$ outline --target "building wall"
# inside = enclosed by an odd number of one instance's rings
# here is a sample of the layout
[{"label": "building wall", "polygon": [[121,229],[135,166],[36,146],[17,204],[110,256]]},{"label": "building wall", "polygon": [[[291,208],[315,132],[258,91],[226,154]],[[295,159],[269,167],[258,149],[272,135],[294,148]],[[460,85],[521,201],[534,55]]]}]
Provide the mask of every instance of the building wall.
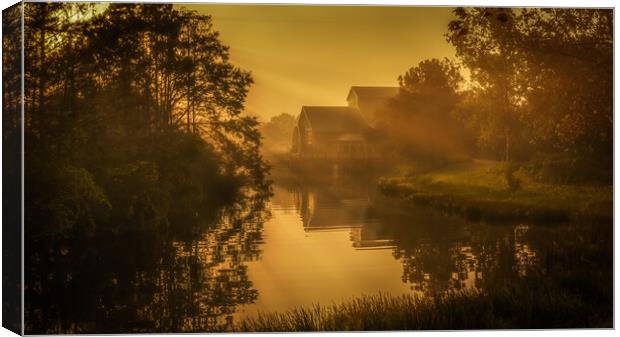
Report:
[{"label": "building wall", "polygon": [[293,144],[293,153],[298,155],[302,155],[311,151],[313,143],[313,135],[312,130],[310,126],[307,121],[302,114],[298,119],[298,123],[295,129],[293,137],[294,137]]},{"label": "building wall", "polygon": [[312,143],[300,149],[299,154],[302,157],[329,159],[365,159],[373,156],[374,153],[369,145],[366,141],[344,142],[333,140],[338,137],[331,135],[324,135],[318,134]]},{"label": "building wall", "polygon": [[336,156],[340,158],[361,159],[369,158],[371,154],[369,144],[365,141],[356,141],[354,142],[337,142],[334,147],[338,150],[336,150]]},{"label": "building wall", "polygon": [[356,141],[348,141],[338,140],[343,134],[338,132],[334,133],[316,132],[311,126],[303,111],[298,118],[297,125],[293,133],[292,148],[292,154],[299,157],[323,159],[367,159],[374,155],[370,144],[366,140]]}]

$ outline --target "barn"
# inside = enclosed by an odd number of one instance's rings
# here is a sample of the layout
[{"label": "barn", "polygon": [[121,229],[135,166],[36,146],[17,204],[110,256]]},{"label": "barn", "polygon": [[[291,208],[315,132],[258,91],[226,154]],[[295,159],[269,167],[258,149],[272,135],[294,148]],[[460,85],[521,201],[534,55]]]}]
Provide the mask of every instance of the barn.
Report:
[{"label": "barn", "polygon": [[367,158],[373,156],[370,140],[372,130],[368,124],[361,116],[357,110],[349,107],[321,106],[304,106],[301,110],[293,135],[293,144],[292,151],[293,155],[304,158],[339,159],[356,159]]},{"label": "barn", "polygon": [[376,112],[387,104],[389,100],[398,94],[399,87],[372,87],[352,86],[347,97],[348,106],[303,106],[297,120],[297,124],[293,131],[292,150],[292,155],[298,158],[329,159],[339,160],[350,159],[370,159],[376,157],[376,152],[373,145],[374,130],[372,126]]}]

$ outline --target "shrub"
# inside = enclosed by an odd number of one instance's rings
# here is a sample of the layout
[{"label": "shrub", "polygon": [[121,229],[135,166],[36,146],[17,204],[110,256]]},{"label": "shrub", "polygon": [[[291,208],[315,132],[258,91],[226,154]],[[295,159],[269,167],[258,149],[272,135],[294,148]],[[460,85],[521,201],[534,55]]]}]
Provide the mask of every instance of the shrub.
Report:
[{"label": "shrub", "polygon": [[505,171],[505,177],[509,192],[514,192],[520,190],[521,188],[521,181],[514,175],[515,173],[519,168],[517,164],[510,162],[511,163],[507,163]]}]

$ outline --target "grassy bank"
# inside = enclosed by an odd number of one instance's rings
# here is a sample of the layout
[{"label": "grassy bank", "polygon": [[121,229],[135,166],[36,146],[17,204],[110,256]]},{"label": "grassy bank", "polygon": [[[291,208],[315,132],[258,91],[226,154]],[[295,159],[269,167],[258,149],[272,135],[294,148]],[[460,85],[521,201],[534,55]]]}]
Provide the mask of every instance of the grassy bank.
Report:
[{"label": "grassy bank", "polygon": [[554,287],[548,288],[544,285],[532,292],[532,286],[507,288],[489,293],[478,292],[460,293],[453,293],[424,298],[411,295],[405,295],[396,297],[387,295],[364,296],[340,303],[327,306],[316,305],[308,308],[298,308],[282,313],[262,314],[255,318],[243,321],[234,328],[238,331],[252,332],[337,331],[419,330],[499,329],[570,328],[612,328],[612,303],[594,303],[585,297],[577,296],[561,291]]},{"label": "grassy bank", "polygon": [[424,173],[416,173],[407,168],[403,168],[389,177],[384,177],[379,184],[381,191],[386,195],[400,198],[406,201],[438,208],[447,212],[461,214],[473,220],[500,221],[561,222],[572,220],[603,221],[611,221],[613,212],[613,186],[587,185],[565,185],[547,184],[534,181],[524,171],[516,171],[515,176],[521,184],[520,189],[511,191],[506,184],[505,167],[502,163],[479,161],[472,161]]}]

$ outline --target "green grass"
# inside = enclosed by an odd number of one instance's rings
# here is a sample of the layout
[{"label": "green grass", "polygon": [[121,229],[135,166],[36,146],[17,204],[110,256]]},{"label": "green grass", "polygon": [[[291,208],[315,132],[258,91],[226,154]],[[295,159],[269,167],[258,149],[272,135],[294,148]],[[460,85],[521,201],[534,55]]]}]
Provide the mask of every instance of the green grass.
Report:
[{"label": "green grass", "polygon": [[550,289],[543,285],[531,285],[507,288],[488,293],[480,292],[454,292],[435,296],[421,297],[406,295],[396,297],[384,294],[358,297],[342,303],[325,306],[316,305],[308,308],[298,308],[280,313],[259,314],[256,318],[246,319],[235,326],[235,331],[254,332],[336,331],[423,330],[494,329],[569,328],[612,328],[612,302],[602,304],[590,302],[582,297],[554,288]]},{"label": "green grass", "polygon": [[402,168],[392,176],[381,179],[379,186],[386,195],[399,197],[405,200],[438,208],[450,212],[462,214],[469,218],[490,221],[507,221],[560,222],[580,219],[610,221],[613,213],[613,187],[597,185],[570,185],[546,184],[535,181],[522,171],[518,171],[514,174],[521,182],[521,190],[509,191],[505,178],[505,167],[502,163],[486,161],[474,161],[451,166],[438,170],[416,174]]}]

